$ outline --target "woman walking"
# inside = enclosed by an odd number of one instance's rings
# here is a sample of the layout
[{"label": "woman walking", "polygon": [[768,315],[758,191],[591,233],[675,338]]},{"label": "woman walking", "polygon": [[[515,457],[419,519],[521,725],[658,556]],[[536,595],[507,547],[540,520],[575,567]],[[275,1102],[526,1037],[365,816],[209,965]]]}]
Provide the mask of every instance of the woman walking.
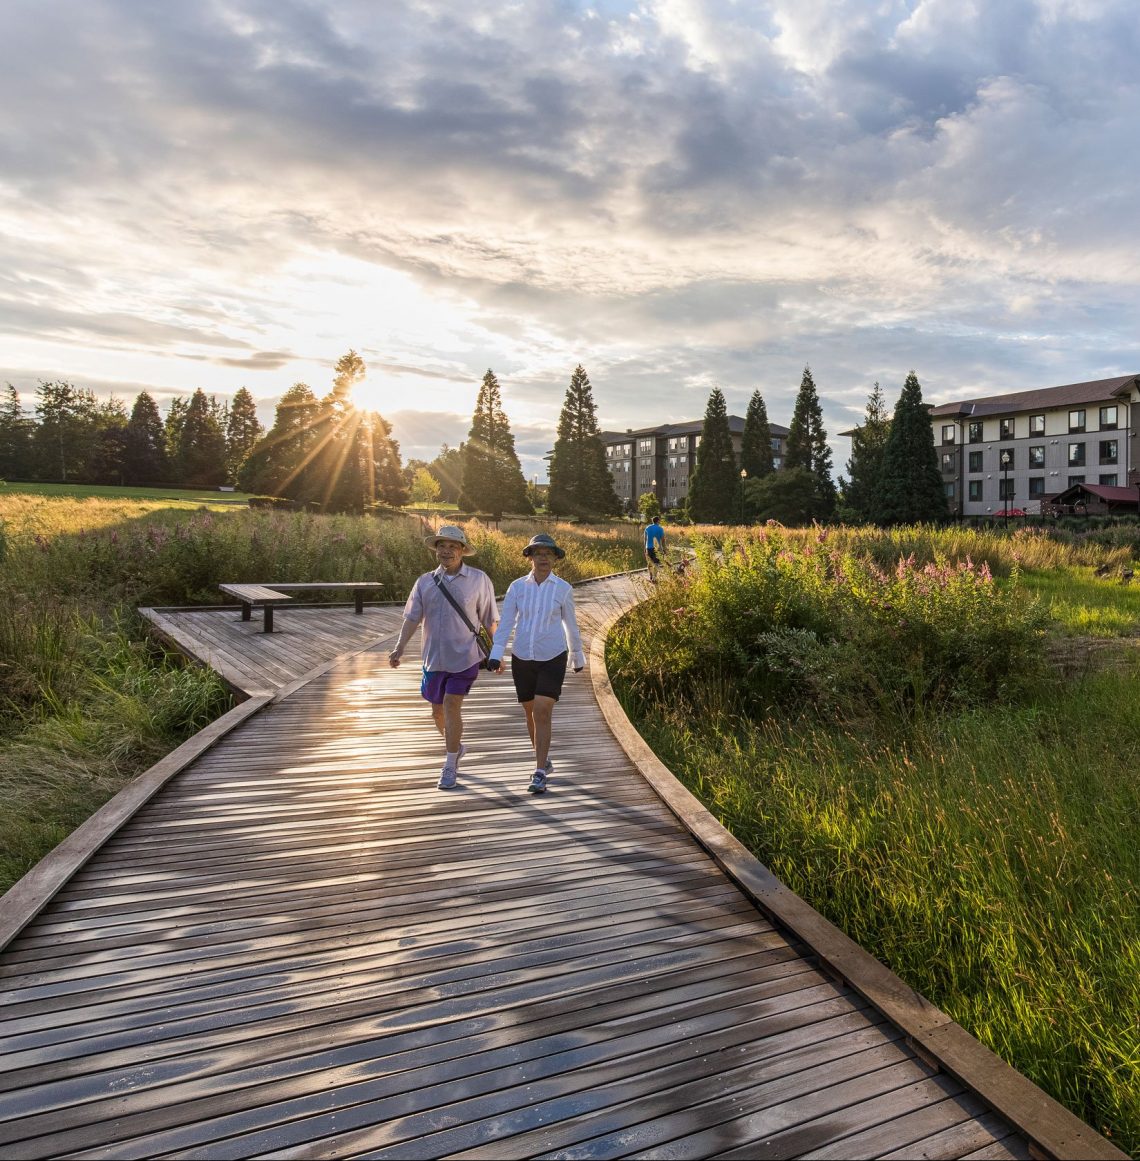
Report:
[{"label": "woman walking", "polygon": [[488,672],[499,672],[506,645],[514,633],[511,669],[518,699],[525,712],[528,731],[535,753],[535,769],[527,789],[534,794],[544,793],[554,769],[549,757],[553,708],[561,693],[568,660],[577,674],[586,667],[574,606],[572,585],[552,573],[556,561],[565,558],[565,553],[547,533],[534,535],[522,553],[531,563],[531,572],[511,583],[504,598],[501,617],[487,662]]}]

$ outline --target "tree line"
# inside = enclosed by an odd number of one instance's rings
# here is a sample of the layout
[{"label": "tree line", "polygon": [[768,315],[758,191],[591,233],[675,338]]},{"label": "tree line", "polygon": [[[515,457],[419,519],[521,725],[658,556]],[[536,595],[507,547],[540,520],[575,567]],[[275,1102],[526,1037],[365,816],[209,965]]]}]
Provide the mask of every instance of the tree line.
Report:
[{"label": "tree line", "polygon": [[[321,398],[306,383],[296,383],[283,394],[268,432],[257,419],[253,397],[244,386],[226,403],[197,389],[189,399],[175,397],[164,419],[148,392],[139,393],[130,411],[117,399],[100,402],[92,392],[63,381],[41,382],[33,415],[26,415],[11,383],[0,401],[0,478],[122,485],[171,484],[206,488],[226,484],[326,511],[364,511],[374,506],[443,500],[470,512],[532,514],[539,498],[523,474],[497,376],[488,368],[479,387],[467,440],[454,449],[444,444],[434,460],[401,462],[398,443],[382,415],[354,407],[351,389],[367,375],[363,359],[351,350],[335,363],[331,390]],[[710,392],[688,496],[675,515],[703,524],[774,519],[789,525],[836,519],[882,525],[946,519],[947,509],[930,420],[915,372],[910,373],[891,417],[877,382],[869,398],[864,422],[854,430],[847,477],[835,482],[818,393],[810,367],[804,367],[780,470],[775,470],[770,423],[762,394],[755,390],[748,405],[739,456],[734,451],[723,392]],[[579,363],[566,390],[549,467],[546,509],[555,516],[608,517],[623,511],[606,463],[589,376]],[[642,512],[660,512],[656,496],[640,497]]]}]

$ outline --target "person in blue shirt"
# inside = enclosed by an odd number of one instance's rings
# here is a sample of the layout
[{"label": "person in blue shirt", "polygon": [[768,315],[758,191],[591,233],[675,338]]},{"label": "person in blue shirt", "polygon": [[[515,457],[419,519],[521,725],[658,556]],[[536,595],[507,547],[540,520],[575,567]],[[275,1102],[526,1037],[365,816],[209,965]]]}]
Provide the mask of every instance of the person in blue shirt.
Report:
[{"label": "person in blue shirt", "polygon": [[645,555],[651,581],[656,582],[656,573],[661,564],[664,555],[665,535],[664,530],[658,521],[654,519],[646,527],[644,531],[644,543]]},{"label": "person in blue shirt", "polygon": [[535,753],[535,771],[527,788],[530,793],[543,794],[554,767],[549,758],[553,708],[560,695],[569,658],[576,674],[584,669],[586,662],[575,614],[572,585],[553,574],[554,564],[566,555],[549,534],[538,533],[522,551],[530,561],[532,571],[511,583],[503,599],[501,617],[487,661],[488,673],[499,673],[507,642],[514,633],[511,668],[518,701],[524,709],[528,731]]}]

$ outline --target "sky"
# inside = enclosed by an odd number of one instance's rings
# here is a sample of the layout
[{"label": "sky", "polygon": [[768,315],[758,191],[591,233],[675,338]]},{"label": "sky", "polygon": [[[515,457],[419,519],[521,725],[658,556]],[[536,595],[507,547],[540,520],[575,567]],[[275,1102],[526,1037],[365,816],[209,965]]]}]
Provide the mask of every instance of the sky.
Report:
[{"label": "sky", "polygon": [[1133,0],[516,0],[3,0],[0,24],[0,380],[13,383],[30,409],[39,380],[63,379],[127,403],[147,389],[162,406],[198,388],[223,398],[247,386],[267,423],[281,394],[298,380],[325,394],[339,356],[355,348],[369,368],[359,401],[390,420],[404,456],[428,459],[465,439],[480,379],[494,369],[526,475],[540,478],[574,366],[586,367],[602,428],[621,429],[701,417],[714,386],[738,415],[759,389],[772,422],[788,424],[805,364],[812,368],[839,475],[850,451],[841,433],[861,420],[874,381],[892,405],[913,368],[929,403],[1140,372],[1140,19]]}]

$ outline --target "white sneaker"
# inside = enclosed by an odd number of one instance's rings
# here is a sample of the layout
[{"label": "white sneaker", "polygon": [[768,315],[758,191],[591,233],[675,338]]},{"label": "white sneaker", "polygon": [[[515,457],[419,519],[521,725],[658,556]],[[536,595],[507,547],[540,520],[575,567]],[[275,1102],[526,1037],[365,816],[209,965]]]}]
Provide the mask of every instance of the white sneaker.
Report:
[{"label": "white sneaker", "polygon": [[467,751],[467,748],[465,744],[461,743],[460,747],[457,754],[456,764],[456,768],[458,768],[458,764],[462,759]]},{"label": "white sneaker", "polygon": [[545,792],[547,788],[547,776],[545,770],[535,770],[527,789],[529,793],[536,794],[541,794]]},{"label": "white sneaker", "polygon": [[446,790],[452,789],[456,786],[457,772],[452,766],[445,765],[442,770],[440,778],[437,785],[437,789]]}]

